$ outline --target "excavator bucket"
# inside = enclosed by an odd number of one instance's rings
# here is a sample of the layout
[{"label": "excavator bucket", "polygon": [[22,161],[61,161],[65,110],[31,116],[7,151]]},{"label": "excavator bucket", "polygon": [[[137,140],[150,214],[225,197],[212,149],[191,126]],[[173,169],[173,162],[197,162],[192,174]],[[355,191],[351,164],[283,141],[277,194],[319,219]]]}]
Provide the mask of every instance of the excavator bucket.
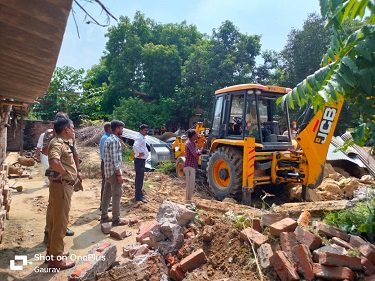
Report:
[{"label": "excavator bucket", "polygon": [[[151,164],[154,165],[155,165],[160,162],[165,161],[170,161],[174,160],[171,148],[172,144],[168,143],[150,143],[151,159]],[[146,140],[147,142],[147,137]]]},{"label": "excavator bucket", "polygon": [[[146,168],[149,170],[153,170],[155,165],[163,161],[172,161],[173,159],[171,147],[172,145],[152,136],[146,135],[146,143],[148,148],[150,152],[150,157],[146,161]],[[139,133],[135,131],[128,129],[123,129],[122,139],[130,145],[132,146]]]}]

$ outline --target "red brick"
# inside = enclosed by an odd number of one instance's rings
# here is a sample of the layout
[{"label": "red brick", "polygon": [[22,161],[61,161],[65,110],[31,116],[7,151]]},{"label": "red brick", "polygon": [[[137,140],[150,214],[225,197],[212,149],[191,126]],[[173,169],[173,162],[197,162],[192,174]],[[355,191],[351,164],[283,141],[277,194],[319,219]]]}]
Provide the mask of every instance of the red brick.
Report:
[{"label": "red brick", "polygon": [[188,239],[192,237],[195,237],[195,235],[194,231],[190,231],[186,233],[185,232],[184,239]]},{"label": "red brick", "polygon": [[303,244],[309,247],[310,250],[313,251],[318,248],[319,248],[322,243],[322,239],[319,236],[315,235],[307,230],[306,230],[299,226],[297,226],[294,232],[296,235],[297,240],[302,244]]},{"label": "red brick", "polygon": [[107,223],[102,223],[101,225],[101,229],[104,234],[109,234],[112,227],[111,228],[111,224]]},{"label": "red brick", "polygon": [[207,224],[204,228],[202,236],[203,240],[203,241],[208,242],[212,241],[213,237],[213,234],[212,227],[208,225]]},{"label": "red brick", "polygon": [[307,281],[315,280],[315,276],[313,272],[313,263],[311,254],[309,248],[305,245],[300,244],[294,247],[293,247],[292,251],[294,259],[298,266],[298,272],[302,274]]},{"label": "red brick", "polygon": [[300,280],[299,276],[294,267],[287,258],[284,252],[282,251],[278,251],[271,257],[270,258],[270,262],[281,280],[282,281],[291,281],[296,280],[294,281]]},{"label": "red brick", "polygon": [[254,219],[251,219],[250,223],[250,227],[259,232],[261,231],[261,224],[260,219],[256,218],[252,218]]},{"label": "red brick", "polygon": [[288,215],[286,214],[263,214],[261,217],[263,227],[268,226],[283,219],[288,217]]},{"label": "red brick", "polygon": [[148,253],[150,251],[147,245],[145,244],[143,244],[134,252],[131,251],[129,254],[129,258],[133,259],[134,257]]},{"label": "red brick", "polygon": [[292,252],[292,248],[297,245],[298,245],[298,241],[297,241],[295,233],[291,232],[282,232],[280,235],[280,240],[281,248],[285,253],[286,254],[289,261],[293,263],[294,263],[293,255]]},{"label": "red brick", "polygon": [[336,237],[338,237],[346,241],[349,241],[349,235],[344,232],[338,228],[333,226],[331,226],[321,222],[316,222],[316,220],[313,224],[313,226],[319,234],[322,234],[329,238]]},{"label": "red brick", "polygon": [[365,241],[365,240],[358,236],[354,235],[349,235],[349,243],[353,246],[359,248],[360,246],[368,244],[369,243]]},{"label": "red brick", "polygon": [[336,237],[332,237],[334,238],[330,239],[330,242],[337,245],[341,246],[347,249],[353,249],[353,246],[349,243],[345,241],[340,238]]},{"label": "red brick", "polygon": [[240,238],[244,240],[254,244],[255,248],[258,248],[259,246],[267,241],[267,236],[265,236],[257,231],[249,227],[245,229],[240,232]]},{"label": "red brick", "polygon": [[147,237],[143,239],[142,238],[143,244],[145,244],[151,249],[155,249],[156,247],[157,242],[156,242],[150,239],[152,238],[149,237]]},{"label": "red brick", "polygon": [[273,251],[271,245],[268,243],[264,243],[257,249],[258,259],[262,268],[266,269],[270,267],[271,264],[270,263],[269,258],[273,255]]},{"label": "red brick", "polygon": [[128,246],[124,246],[123,248],[123,252],[124,256],[128,257],[131,259],[132,259],[136,256],[144,254],[148,252],[149,252],[149,250],[146,244],[140,244],[142,245],[137,244],[137,245]]},{"label": "red brick", "polygon": [[307,227],[309,224],[311,217],[311,213],[306,210],[304,210],[300,215],[298,219],[297,220],[298,225],[300,225],[302,227]]},{"label": "red brick", "polygon": [[120,227],[113,227],[110,231],[110,236],[121,240],[129,236],[129,232],[124,229]]},{"label": "red brick", "polygon": [[365,274],[366,275],[370,275],[375,274],[375,267],[367,258],[362,256],[361,259],[361,261],[362,269]]},{"label": "red brick", "polygon": [[355,275],[354,277],[354,273],[350,268],[344,267],[337,267],[325,265],[317,264],[319,263],[314,263],[313,266],[313,271],[316,277],[318,277],[330,280],[347,280],[354,281]]},{"label": "red brick", "polygon": [[165,258],[165,260],[167,263],[168,264],[171,266],[172,266],[178,263],[178,261],[177,257],[175,257],[170,253],[168,253]]},{"label": "red brick", "polygon": [[374,275],[368,276],[365,278],[365,281],[375,281],[375,273]]},{"label": "red brick", "polygon": [[365,256],[371,263],[375,265],[375,252],[371,246],[369,245],[363,245],[359,247],[359,250],[363,256]]},{"label": "red brick", "polygon": [[348,255],[343,255],[327,252],[323,252],[319,254],[319,263],[324,265],[341,266],[348,267],[354,270],[361,270],[361,262],[360,258],[347,256]]},{"label": "red brick", "polygon": [[207,258],[203,250],[201,249],[199,249],[188,256],[181,260],[180,264],[183,271],[186,272],[194,269],[198,267],[207,261]]},{"label": "red brick", "polygon": [[184,274],[181,268],[180,264],[176,264],[172,266],[169,272],[169,276],[174,280],[179,281],[183,279],[184,278]]},{"label": "red brick", "polygon": [[283,219],[270,225],[270,233],[275,236],[278,237],[279,237],[282,232],[293,232],[297,226],[297,222],[294,220],[290,218],[286,218],[284,219]]},{"label": "red brick", "polygon": [[140,232],[136,237],[136,241],[142,243],[144,242],[142,240],[147,237],[149,237],[149,232],[155,230],[157,230],[159,227],[158,222],[154,220],[155,221],[153,221],[140,230]]}]

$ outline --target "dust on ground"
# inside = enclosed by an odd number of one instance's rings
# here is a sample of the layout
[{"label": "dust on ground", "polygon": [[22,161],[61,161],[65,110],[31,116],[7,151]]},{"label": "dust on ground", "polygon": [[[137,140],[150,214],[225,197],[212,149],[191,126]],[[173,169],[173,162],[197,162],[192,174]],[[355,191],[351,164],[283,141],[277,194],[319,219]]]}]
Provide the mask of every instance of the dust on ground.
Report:
[{"label": "dust on ground", "polygon": [[[104,239],[109,240],[117,246],[117,254],[122,255],[122,246],[136,244],[135,238],[138,230],[154,219],[161,203],[165,200],[183,204],[185,197],[185,184],[183,180],[157,172],[145,173],[145,179],[144,190],[149,203],[134,202],[134,181],[135,173],[132,164],[124,164],[124,191],[121,202],[121,217],[139,219],[139,223],[125,228],[133,234],[124,240],[116,240],[102,233],[99,221],[100,214],[99,207],[101,182],[100,169],[100,160],[98,148],[92,147],[78,147],[80,157],[83,161],[81,165],[85,178],[83,182],[84,190],[74,193],[71,206],[69,226],[76,234],[71,237],[65,237],[66,249],[77,256],[84,256],[98,242]],[[43,167],[40,163],[30,168],[31,178],[10,179],[10,185],[17,186],[22,185],[24,190],[20,193],[13,191],[9,220],[6,221],[4,238],[0,248],[0,280],[66,280],[69,270],[53,273],[43,272],[47,270],[47,265],[42,259],[45,254],[45,245],[43,241],[46,208],[48,200],[48,188],[45,183]],[[241,225],[236,225],[236,219],[230,219],[219,212],[199,210],[199,219],[204,220],[209,217],[215,234],[211,243],[203,242],[201,235],[188,239],[180,250],[180,254],[184,256],[202,247],[208,258],[207,263],[187,274],[184,280],[212,280],[231,277],[237,280],[259,280],[256,263],[250,245],[238,239]],[[254,191],[252,204],[259,208],[267,208],[273,204],[279,204],[285,202],[285,190],[281,189],[275,194],[269,194],[263,190]],[[213,198],[208,190],[205,178],[198,174],[194,199],[198,202]],[[15,255],[28,255],[28,264],[20,271],[13,271],[9,269],[10,260],[14,259]],[[264,273],[263,280],[277,280],[275,272],[271,270]],[[204,229],[198,225],[198,234]],[[17,155],[9,156],[17,158]]]},{"label": "dust on ground", "polygon": [[[183,180],[157,172],[145,173],[145,179],[144,190],[150,203],[134,202],[134,181],[135,173],[132,164],[124,164],[124,191],[121,202],[121,213],[122,217],[139,219],[141,223],[131,226],[125,226],[133,235],[123,240],[116,240],[102,233],[99,220],[100,214],[99,208],[101,181],[100,176],[100,159],[98,149],[90,147],[77,149],[83,162],[82,167],[85,177],[83,183],[84,191],[80,191],[73,194],[70,213],[69,228],[76,232],[73,237],[64,237],[65,249],[78,256],[84,256],[99,241],[107,239],[116,244],[118,255],[122,254],[122,246],[136,244],[135,238],[137,233],[142,226],[155,219],[159,206],[164,200],[168,200],[183,204],[185,197],[185,184]],[[31,178],[25,177],[10,180],[10,186],[23,186],[23,191],[19,193],[14,190],[12,194],[12,200],[9,218],[5,224],[5,231],[2,244],[0,244],[0,280],[66,280],[69,270],[52,273],[45,272],[48,266],[43,260],[46,248],[43,242],[45,222],[45,216],[48,200],[48,188],[45,182],[43,166],[38,163],[30,169]],[[227,227],[224,223],[218,223],[215,227],[218,233],[222,233],[210,243],[210,253],[220,249],[227,241],[234,240],[232,250],[241,254],[242,250],[237,238],[227,236],[231,233],[229,224]],[[14,259],[15,255],[26,255],[28,259],[28,264],[24,266],[22,271],[10,271],[10,260]],[[228,265],[213,268],[219,273],[213,275],[221,278],[229,276],[231,272],[240,272],[240,267],[236,269]],[[198,201],[202,198],[210,200],[210,196],[202,187],[193,195]],[[196,274],[200,275],[199,270],[204,270],[204,267],[186,276],[187,280],[200,280],[201,277],[193,278]],[[224,256],[220,257],[227,264],[229,257]],[[248,266],[242,270],[245,276],[248,272]],[[17,159],[18,155],[15,153],[9,156]],[[199,242],[195,242],[191,247],[198,247]],[[200,181],[204,182],[204,178],[198,178],[198,187]],[[210,271],[209,263],[206,268]],[[187,245],[193,243],[193,239]]]}]

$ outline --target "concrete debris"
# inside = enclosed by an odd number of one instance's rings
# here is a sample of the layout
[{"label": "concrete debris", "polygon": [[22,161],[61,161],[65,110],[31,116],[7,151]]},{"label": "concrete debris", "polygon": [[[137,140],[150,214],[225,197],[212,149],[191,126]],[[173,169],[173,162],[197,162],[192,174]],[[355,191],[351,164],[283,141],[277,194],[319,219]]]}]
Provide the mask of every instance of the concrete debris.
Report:
[{"label": "concrete debris", "polygon": [[107,271],[97,275],[97,280],[100,281],[131,280],[139,280],[162,281],[168,281],[168,269],[165,263],[164,258],[158,253],[154,251],[149,251],[148,253],[136,256],[134,259],[130,260],[126,258],[120,258],[120,264]]},{"label": "concrete debris", "polygon": [[158,212],[156,216],[156,220],[160,223],[158,224],[163,224],[164,221],[168,221],[170,223],[176,224],[180,226],[184,226],[186,225],[195,218],[196,214],[197,213],[188,209],[183,205],[175,203],[165,200],[160,206]]},{"label": "concrete debris", "polygon": [[95,245],[87,254],[85,259],[82,258],[74,268],[70,272],[68,276],[68,280],[71,281],[92,280],[96,280],[96,276],[100,273],[108,269],[114,262],[116,258],[117,250],[116,246],[110,242],[103,240]]}]

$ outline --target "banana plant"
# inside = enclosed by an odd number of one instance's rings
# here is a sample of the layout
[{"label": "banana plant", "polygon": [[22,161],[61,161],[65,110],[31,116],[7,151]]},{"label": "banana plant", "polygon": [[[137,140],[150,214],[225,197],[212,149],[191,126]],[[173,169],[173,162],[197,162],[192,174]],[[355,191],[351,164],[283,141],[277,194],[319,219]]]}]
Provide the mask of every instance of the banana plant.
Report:
[{"label": "banana plant", "polygon": [[296,105],[300,107],[307,104],[311,104],[316,112],[325,102],[338,101],[340,94],[348,101],[352,101],[355,107],[353,110],[358,110],[361,114],[361,124],[355,128],[352,134],[355,143],[362,146],[368,142],[371,146],[375,146],[375,27],[375,0],[320,0],[320,4],[322,17],[326,19],[326,28],[330,29],[332,33],[330,47],[322,59],[321,68],[298,84],[294,89],[277,102],[282,103],[286,102],[290,108],[294,109]]}]

